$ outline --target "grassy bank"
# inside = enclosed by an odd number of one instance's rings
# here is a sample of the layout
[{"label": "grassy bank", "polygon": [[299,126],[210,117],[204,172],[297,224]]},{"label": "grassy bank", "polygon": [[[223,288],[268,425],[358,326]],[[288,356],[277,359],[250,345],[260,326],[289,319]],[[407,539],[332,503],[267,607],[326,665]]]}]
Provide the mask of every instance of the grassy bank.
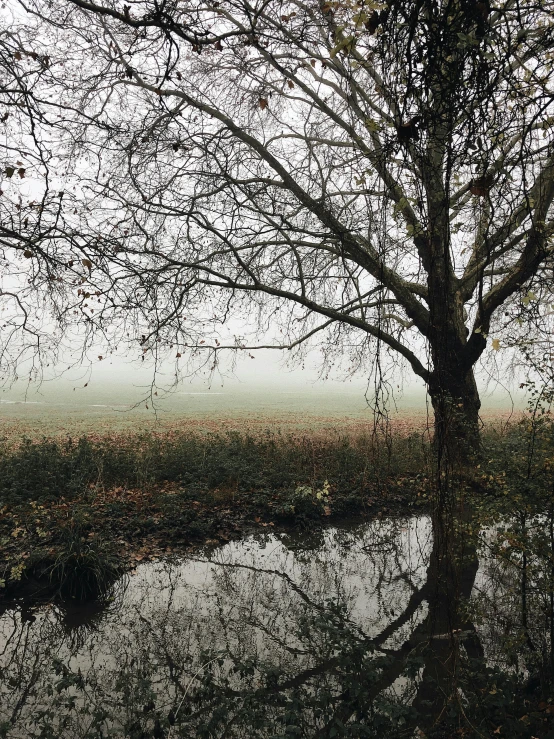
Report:
[{"label": "grassy bank", "polygon": [[[429,443],[427,434],[342,433],[327,430],[312,434],[276,433],[187,433],[176,431],[135,435],[111,435],[62,440],[58,438],[5,443],[0,454],[0,599],[42,589],[45,597],[57,592],[77,598],[94,597],[109,590],[109,584],[129,565],[150,556],[193,546],[227,541],[253,529],[288,526],[313,527],[346,516],[363,514],[370,516],[424,510],[429,482]],[[486,509],[526,505],[526,500],[539,498],[550,485],[551,431],[541,433],[530,446],[529,430],[520,424],[507,431],[490,430],[486,436],[484,464],[478,472],[480,501]],[[530,448],[534,455],[530,468],[528,462]]]},{"label": "grassy bank", "polygon": [[350,436],[327,432],[309,436],[265,433],[254,436],[233,431],[222,434],[169,433],[62,440],[23,441],[0,449],[0,575],[3,596],[42,583],[48,591],[59,587],[76,597],[94,594],[104,583],[98,574],[80,592],[80,571],[99,570],[103,559],[107,564],[106,580],[117,574],[119,568],[154,553],[197,544],[227,541],[252,528],[284,525],[313,526],[337,517],[361,513],[392,513],[416,505],[426,488],[427,446],[421,435],[399,436],[387,439],[366,433]]}]

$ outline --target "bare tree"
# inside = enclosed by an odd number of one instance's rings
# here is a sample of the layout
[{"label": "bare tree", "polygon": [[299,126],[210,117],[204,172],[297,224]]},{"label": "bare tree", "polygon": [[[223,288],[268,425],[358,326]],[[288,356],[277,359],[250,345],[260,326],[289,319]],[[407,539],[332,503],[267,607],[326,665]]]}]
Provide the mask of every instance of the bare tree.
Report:
[{"label": "bare tree", "polygon": [[427,385],[435,413],[435,432],[447,459],[465,461],[475,453],[479,437],[479,398],[473,370],[488,345],[498,350],[504,329],[531,302],[548,293],[552,262],[554,175],[553,3],[548,0],[410,0],[386,3],[360,2],[248,0],[195,1],[137,0],[126,5],[110,0],[31,0],[21,3],[28,35],[20,42],[31,55],[49,47],[48,73],[40,81],[42,96],[60,106],[54,135],[40,128],[73,196],[63,201],[65,249],[77,251],[86,273],[68,284],[84,293],[93,284],[105,298],[91,322],[134,316],[134,335],[146,354],[166,348],[179,354],[209,346],[214,357],[225,346],[240,349],[254,347],[241,335],[226,345],[217,338],[217,326],[242,315],[257,327],[259,337],[274,329],[279,339],[271,344],[291,349],[319,340],[330,364],[338,353],[350,352],[355,362],[373,360],[383,348],[402,358]]},{"label": "bare tree", "polygon": [[[65,129],[61,126],[64,103],[48,94],[50,58],[46,44],[37,51],[36,44],[28,45],[29,27],[20,14],[5,9],[0,30],[0,127],[4,140],[0,179],[0,381],[9,382],[23,375],[32,379],[40,378],[45,368],[56,364],[63,335],[72,333],[72,324],[80,325],[72,316],[83,316],[71,293],[73,284],[88,272],[81,260],[75,268],[76,244],[73,233],[64,218],[65,209],[73,202],[71,193],[65,192],[56,171],[59,164],[59,139]],[[81,320],[80,336],[86,346],[91,337],[90,328]]]}]

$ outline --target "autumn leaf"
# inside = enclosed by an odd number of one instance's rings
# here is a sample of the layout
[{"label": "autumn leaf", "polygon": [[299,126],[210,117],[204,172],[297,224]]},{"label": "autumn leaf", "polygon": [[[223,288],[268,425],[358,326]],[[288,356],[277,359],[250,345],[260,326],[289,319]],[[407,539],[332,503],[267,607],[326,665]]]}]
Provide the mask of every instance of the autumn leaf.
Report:
[{"label": "autumn leaf", "polygon": [[372,133],[378,132],[380,129],[380,127],[378,123],[370,118],[366,118],[365,123],[367,129]]},{"label": "autumn leaf", "polygon": [[11,178],[15,172],[15,168],[10,166],[9,166],[5,168],[5,174],[7,178]]},{"label": "autumn leaf", "polygon": [[88,259],[85,258],[81,260],[82,265],[86,267],[90,270],[92,269],[92,262]]},{"label": "autumn leaf", "polygon": [[488,176],[484,176],[471,181],[470,186],[470,193],[478,197],[486,197],[489,193],[491,187],[493,183],[493,179],[489,174]]},{"label": "autumn leaf", "polygon": [[522,299],[522,303],[526,306],[528,306],[531,301],[536,301],[537,297],[535,293],[531,291],[529,291],[526,296]]},{"label": "autumn leaf", "polygon": [[500,350],[500,340],[498,339],[493,339],[492,342],[492,346],[493,350],[498,351]]},{"label": "autumn leaf", "polygon": [[419,138],[419,131],[418,126],[420,122],[420,117],[416,116],[406,122],[399,124],[396,129],[399,141],[405,144],[413,140],[417,141]]},{"label": "autumn leaf", "polygon": [[349,52],[354,47],[355,41],[354,37],[351,35],[344,38],[337,43],[330,53],[330,57],[331,59],[335,58],[338,53],[342,51]]},{"label": "autumn leaf", "polygon": [[260,97],[258,103],[259,101],[259,106],[261,110],[265,110],[266,109],[268,105],[268,101],[266,98],[262,98]]},{"label": "autumn leaf", "polygon": [[478,197],[485,197],[488,193],[488,188],[482,187],[478,185],[475,184],[470,187],[470,193]]},{"label": "autumn leaf", "polygon": [[[380,21],[380,15],[375,9],[369,18],[365,21],[364,25],[371,35],[375,33],[379,25]],[[360,12],[360,21],[363,22],[361,19],[362,17]],[[356,20],[357,23],[360,22]],[[356,19],[356,16],[353,17]]]}]

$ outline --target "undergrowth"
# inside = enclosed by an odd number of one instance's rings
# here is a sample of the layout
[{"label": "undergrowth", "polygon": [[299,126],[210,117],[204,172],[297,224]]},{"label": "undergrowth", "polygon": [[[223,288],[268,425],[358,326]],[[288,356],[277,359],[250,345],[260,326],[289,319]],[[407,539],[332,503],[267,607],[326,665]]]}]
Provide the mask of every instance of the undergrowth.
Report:
[{"label": "undergrowth", "polygon": [[[257,436],[232,432],[204,435],[182,432],[60,440],[24,440],[17,445],[0,447],[0,595],[35,577],[59,594],[79,598],[97,597],[106,590],[132,553],[185,547],[198,543],[215,544],[239,537],[251,528],[284,525],[314,527],[340,517],[363,514],[374,515],[429,511],[431,498],[430,443],[420,435],[381,437],[369,434],[353,436],[330,433],[309,436],[268,432]],[[552,505],[553,433],[549,418],[538,429],[520,424],[503,433],[485,433],[482,460],[469,479],[474,506],[482,522],[518,512],[525,517]]]},{"label": "undergrowth", "polygon": [[137,548],[185,547],[192,543],[223,542],[241,535],[252,526],[268,527],[280,524],[314,527],[335,515],[403,511],[415,500],[414,489],[424,490],[427,448],[420,436],[381,439],[374,436],[299,436],[268,433],[255,437],[235,432],[205,436],[174,432],[163,434],[35,441],[26,439],[16,446],[4,446],[0,451],[0,593],[15,592],[35,577],[48,592],[79,599],[102,597],[118,573],[118,563],[124,563]]},{"label": "undergrowth", "polygon": [[258,437],[232,432],[202,436],[181,432],[59,441],[47,439],[39,441],[25,439],[16,447],[6,445],[0,449],[0,504],[16,504],[31,500],[42,502],[79,497],[87,490],[117,486],[148,488],[164,482],[177,483],[191,489],[206,491],[233,491],[237,494],[250,491],[294,489],[300,485],[321,486],[327,479],[337,486],[345,486],[351,489],[373,486],[393,477],[414,477],[426,467],[427,446],[419,436],[399,437],[385,442],[369,435],[353,437],[329,435],[325,437],[296,436],[268,433]]}]

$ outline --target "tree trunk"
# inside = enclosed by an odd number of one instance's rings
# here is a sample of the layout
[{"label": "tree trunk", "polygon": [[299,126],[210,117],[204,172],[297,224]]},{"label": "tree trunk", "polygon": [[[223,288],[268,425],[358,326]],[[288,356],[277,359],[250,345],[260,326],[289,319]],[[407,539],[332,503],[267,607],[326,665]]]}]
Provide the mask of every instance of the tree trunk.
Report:
[{"label": "tree trunk", "polygon": [[[432,175],[428,185],[429,198],[430,240],[432,259],[428,271],[429,330],[428,335],[432,366],[429,388],[435,419],[435,455],[438,474],[462,473],[473,464],[479,448],[479,415],[480,402],[472,365],[468,356],[466,318],[464,310],[464,301],[450,256],[451,251],[447,199],[440,183]],[[439,172],[442,161],[440,145],[435,160],[435,167]]]},{"label": "tree trunk", "polygon": [[429,388],[434,414],[434,441],[438,472],[467,474],[469,467],[474,465],[478,457],[480,442],[479,417],[480,401],[473,370],[464,371],[459,364],[445,367],[443,363],[439,371],[433,371],[433,380]]}]

